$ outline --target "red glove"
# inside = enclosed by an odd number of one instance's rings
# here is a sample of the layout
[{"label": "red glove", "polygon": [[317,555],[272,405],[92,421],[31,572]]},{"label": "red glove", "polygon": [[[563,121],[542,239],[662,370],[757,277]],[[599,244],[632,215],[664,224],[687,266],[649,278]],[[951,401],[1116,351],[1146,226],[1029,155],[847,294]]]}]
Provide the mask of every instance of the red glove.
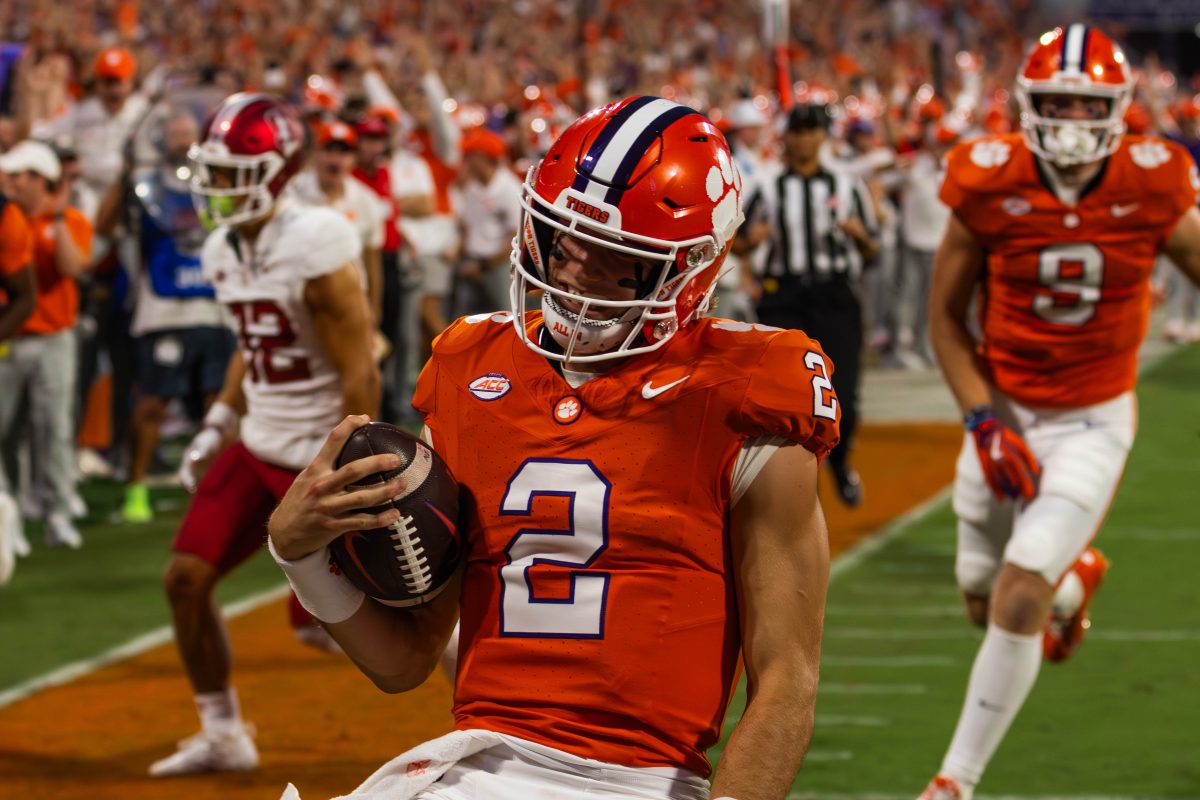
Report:
[{"label": "red glove", "polygon": [[1041,468],[1022,437],[998,420],[991,406],[979,406],[968,413],[964,419],[965,426],[974,436],[977,452],[984,475],[997,500],[1025,498],[1029,499],[1036,495]]}]

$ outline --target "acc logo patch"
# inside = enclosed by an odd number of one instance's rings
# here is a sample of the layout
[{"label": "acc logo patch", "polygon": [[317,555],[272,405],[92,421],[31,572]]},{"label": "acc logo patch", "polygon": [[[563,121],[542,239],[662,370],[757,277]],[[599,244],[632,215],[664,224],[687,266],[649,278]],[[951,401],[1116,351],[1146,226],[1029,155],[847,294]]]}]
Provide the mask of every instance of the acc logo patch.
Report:
[{"label": "acc logo patch", "polygon": [[558,401],[553,411],[553,417],[556,422],[561,425],[565,425],[570,424],[578,420],[581,414],[582,406],[580,399],[574,395],[567,395]]},{"label": "acc logo patch", "polygon": [[489,373],[474,379],[468,386],[469,391],[478,399],[485,401],[494,401],[508,393],[512,387],[511,381],[506,376],[496,373]]},{"label": "acc logo patch", "polygon": [[981,168],[990,168],[1002,165],[1009,160],[1011,149],[1010,145],[1002,141],[983,139],[974,144],[970,152],[970,161]]},{"label": "acc logo patch", "polygon": [[1029,213],[1032,209],[1031,203],[1025,198],[1017,196],[1010,196],[1002,201],[1001,206],[1002,210],[1012,216],[1021,216]]}]

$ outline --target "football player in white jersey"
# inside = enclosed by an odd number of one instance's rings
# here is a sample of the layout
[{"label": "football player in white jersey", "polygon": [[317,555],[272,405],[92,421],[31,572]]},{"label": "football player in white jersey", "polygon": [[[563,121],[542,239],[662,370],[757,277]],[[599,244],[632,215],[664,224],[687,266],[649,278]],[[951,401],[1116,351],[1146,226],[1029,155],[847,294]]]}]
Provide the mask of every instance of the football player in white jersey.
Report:
[{"label": "football player in white jersey", "polygon": [[219,580],[262,547],[268,517],[296,475],[317,454],[328,430],[347,414],[377,413],[381,380],[371,355],[371,319],[358,268],[359,236],[344,215],[327,208],[311,208],[278,200],[281,190],[300,167],[304,132],[294,112],[281,101],[268,95],[240,93],[225,99],[189,154],[196,165],[192,188],[202,212],[219,226],[207,238],[201,256],[204,275],[231,316],[240,344],[228,367],[224,388],[206,415],[204,425],[185,452],[179,477],[194,496],[175,541],[164,581],[180,653],[194,692],[203,730],[180,744],[178,751],[151,766],[152,776],[252,769],[258,765],[257,751],[239,712],[237,696],[229,680],[231,658],[227,632],[212,593]]}]

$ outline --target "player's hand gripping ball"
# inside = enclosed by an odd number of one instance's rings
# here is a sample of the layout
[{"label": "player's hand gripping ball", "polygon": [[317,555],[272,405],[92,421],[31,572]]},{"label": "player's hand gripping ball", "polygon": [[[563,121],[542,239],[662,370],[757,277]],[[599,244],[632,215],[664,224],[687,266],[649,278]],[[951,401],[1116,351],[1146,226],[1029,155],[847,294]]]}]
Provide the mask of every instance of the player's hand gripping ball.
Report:
[{"label": "player's hand gripping ball", "polygon": [[[369,596],[388,605],[401,607],[421,605],[435,598],[454,573],[464,550],[458,532],[460,494],[458,485],[441,457],[421,439],[388,423],[372,422],[354,431],[337,458],[337,468],[357,459],[392,452],[401,458],[401,465],[395,470],[368,476],[354,486],[386,482],[400,474],[406,482],[406,488],[388,504],[400,513],[400,519],[387,528],[349,532],[330,543],[329,549],[336,564],[352,583]],[[381,513],[388,509],[387,505],[364,510],[370,513]]]}]

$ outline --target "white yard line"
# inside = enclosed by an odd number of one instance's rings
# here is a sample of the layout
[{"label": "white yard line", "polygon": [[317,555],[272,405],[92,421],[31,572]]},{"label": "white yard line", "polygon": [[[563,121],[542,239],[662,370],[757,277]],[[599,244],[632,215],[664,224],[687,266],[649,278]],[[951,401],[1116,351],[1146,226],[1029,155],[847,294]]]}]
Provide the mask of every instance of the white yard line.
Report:
[{"label": "white yard line", "polygon": [[1111,531],[1102,531],[1102,538],[1098,540],[1101,544],[1108,540],[1159,542],[1179,543],[1200,541],[1200,528],[1195,529],[1133,529],[1127,530],[1115,529]]},{"label": "white yard line", "polygon": [[965,619],[965,614],[961,603],[925,606],[863,605],[851,606],[842,604],[826,606],[826,614],[834,616],[898,617],[921,617]]},{"label": "white yard line", "polygon": [[845,750],[833,751],[811,750],[806,753],[805,758],[805,762],[834,762],[849,761],[853,759],[854,755],[852,751]]},{"label": "white yard line", "polygon": [[819,685],[819,692],[823,694],[866,695],[923,695],[928,693],[928,687],[924,684],[882,683],[856,683],[828,682],[822,681]]},{"label": "white yard line", "polygon": [[[96,656],[71,663],[40,676],[28,680],[0,693],[0,709],[26,698],[40,691],[70,682],[111,664],[133,657],[171,641],[174,637],[171,626],[163,626],[101,653]],[[286,597],[288,586],[284,583],[229,604],[222,608],[226,619],[239,616],[271,602]]]},{"label": "white yard line", "polygon": [[891,522],[878,533],[864,538],[834,559],[830,572],[830,582],[834,581],[847,572],[857,567],[891,542],[904,534],[915,524],[921,520],[950,497],[952,487],[948,486]]},{"label": "white yard line", "polygon": [[885,717],[873,716],[829,715],[817,714],[815,718],[815,726],[822,729],[833,727],[866,727],[879,728],[891,726],[891,720]]},{"label": "white yard line", "polygon": [[[839,627],[826,628],[824,635],[826,639],[887,640],[902,640],[931,639],[935,640],[981,638],[983,631],[967,626],[948,626],[944,628],[930,629]],[[1164,643],[1200,641],[1200,629],[1181,629],[1137,630],[1096,628],[1087,632],[1088,641]]]},{"label": "white yard line", "polygon": [[954,657],[939,655],[929,656],[823,656],[821,662],[822,667],[874,667],[891,669],[900,668],[913,668],[946,667],[955,666],[958,662]]}]

